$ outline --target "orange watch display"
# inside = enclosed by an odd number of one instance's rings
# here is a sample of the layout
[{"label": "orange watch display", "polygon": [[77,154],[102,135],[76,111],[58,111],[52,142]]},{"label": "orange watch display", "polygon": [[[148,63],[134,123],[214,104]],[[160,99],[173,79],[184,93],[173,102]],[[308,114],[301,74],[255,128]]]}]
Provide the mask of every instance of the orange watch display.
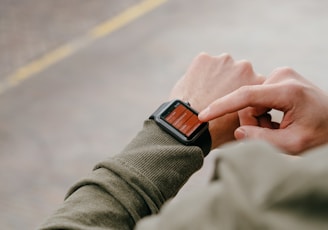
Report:
[{"label": "orange watch display", "polygon": [[198,119],[198,113],[191,107],[189,103],[184,102],[180,100],[175,100],[162,104],[150,117],[150,119],[153,119],[161,128],[183,144],[188,145],[197,145],[203,143],[199,143],[200,138],[204,138],[205,137],[210,139],[210,135],[208,129],[208,123],[202,122]]}]

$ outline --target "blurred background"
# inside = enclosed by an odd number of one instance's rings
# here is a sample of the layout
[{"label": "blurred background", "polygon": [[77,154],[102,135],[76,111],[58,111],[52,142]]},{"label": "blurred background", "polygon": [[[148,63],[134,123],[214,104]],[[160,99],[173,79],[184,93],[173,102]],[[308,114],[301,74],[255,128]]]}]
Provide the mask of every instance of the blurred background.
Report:
[{"label": "blurred background", "polygon": [[[60,205],[69,186],[90,172],[95,164],[104,158],[118,153],[132,139],[142,126],[142,122],[166,99],[172,86],[185,72],[189,64],[198,53],[204,52],[214,55],[228,52],[236,59],[249,59],[257,72],[267,75],[277,66],[290,66],[324,89],[328,90],[327,69],[328,51],[328,1],[320,0],[201,0],[119,0],[28,0],[0,0],[0,184],[0,229],[34,229]],[[187,192],[195,187],[199,188],[207,182],[211,166],[211,157],[208,157],[202,170],[195,174],[182,192]]]}]

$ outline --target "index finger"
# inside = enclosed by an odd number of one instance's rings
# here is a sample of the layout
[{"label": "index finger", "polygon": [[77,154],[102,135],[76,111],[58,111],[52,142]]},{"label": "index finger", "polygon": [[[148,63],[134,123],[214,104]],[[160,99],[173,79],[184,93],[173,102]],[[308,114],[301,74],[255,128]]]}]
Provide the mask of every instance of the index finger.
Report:
[{"label": "index finger", "polygon": [[199,119],[202,121],[209,121],[221,116],[241,110],[248,107],[256,107],[260,106],[285,111],[288,107],[288,98],[285,97],[288,96],[288,89],[278,84],[269,84],[265,85],[258,85],[244,86],[227,95],[223,97],[218,99],[212,103],[205,109],[199,113]]}]

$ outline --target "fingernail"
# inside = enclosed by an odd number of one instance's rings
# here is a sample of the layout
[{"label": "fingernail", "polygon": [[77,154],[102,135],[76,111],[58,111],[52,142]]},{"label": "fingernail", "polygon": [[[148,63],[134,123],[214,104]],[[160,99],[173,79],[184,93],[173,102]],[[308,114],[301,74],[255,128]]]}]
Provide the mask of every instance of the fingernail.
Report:
[{"label": "fingernail", "polygon": [[243,139],[248,137],[246,136],[248,136],[246,131],[242,128],[238,128],[235,132],[235,135],[236,139]]},{"label": "fingernail", "polygon": [[208,106],[207,108],[203,110],[199,113],[198,118],[201,120],[205,120],[207,116],[208,115],[210,110]]}]

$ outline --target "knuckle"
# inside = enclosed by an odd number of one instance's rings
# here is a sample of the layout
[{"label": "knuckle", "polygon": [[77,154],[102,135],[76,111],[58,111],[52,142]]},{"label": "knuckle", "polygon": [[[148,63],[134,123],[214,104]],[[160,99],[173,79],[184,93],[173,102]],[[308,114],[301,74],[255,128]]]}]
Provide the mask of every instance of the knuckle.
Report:
[{"label": "knuckle", "polygon": [[306,135],[298,134],[291,138],[290,140],[287,144],[286,149],[288,152],[289,153],[293,155],[296,155],[302,152],[307,149],[307,144],[309,143],[309,139]]},{"label": "knuckle", "polygon": [[253,68],[251,62],[247,60],[241,60],[237,62],[236,65],[240,68],[242,72],[251,73],[253,72]]},{"label": "knuckle", "polygon": [[254,101],[253,91],[251,89],[253,88],[249,85],[245,85],[243,86],[242,86],[238,89],[243,98],[247,98],[248,101]]},{"label": "knuckle", "polygon": [[245,68],[252,68],[252,66],[251,62],[245,59],[241,60],[240,59],[237,63],[237,65],[238,65]]},{"label": "knuckle", "polygon": [[223,53],[217,57],[218,59],[225,63],[225,62],[229,62],[229,61],[233,60],[231,55],[227,53]]},{"label": "knuckle", "polygon": [[294,79],[289,79],[286,83],[285,89],[288,90],[288,94],[291,95],[298,97],[300,97],[304,95],[306,90],[306,87],[302,84],[296,80]]},{"label": "knuckle", "polygon": [[198,62],[202,62],[200,63],[212,61],[214,63],[227,63],[232,61],[233,60],[231,56],[227,53],[224,53],[218,56],[212,56],[205,52],[202,52],[198,54],[195,59],[197,63]]},{"label": "knuckle", "polygon": [[195,58],[194,61],[197,63],[206,61],[211,58],[210,55],[204,52],[199,53]]},{"label": "knuckle", "polygon": [[284,67],[279,67],[274,70],[274,72],[281,74],[288,75],[294,74],[295,71],[290,67],[286,66]]},{"label": "knuckle", "polygon": [[273,78],[277,80],[280,79],[291,78],[289,77],[295,76],[295,72],[296,73],[291,67],[279,67],[275,69],[274,69],[271,75],[271,78]]},{"label": "knuckle", "polygon": [[207,59],[212,57],[208,54],[209,53],[204,52],[202,52],[198,54],[197,58],[200,59]]}]

